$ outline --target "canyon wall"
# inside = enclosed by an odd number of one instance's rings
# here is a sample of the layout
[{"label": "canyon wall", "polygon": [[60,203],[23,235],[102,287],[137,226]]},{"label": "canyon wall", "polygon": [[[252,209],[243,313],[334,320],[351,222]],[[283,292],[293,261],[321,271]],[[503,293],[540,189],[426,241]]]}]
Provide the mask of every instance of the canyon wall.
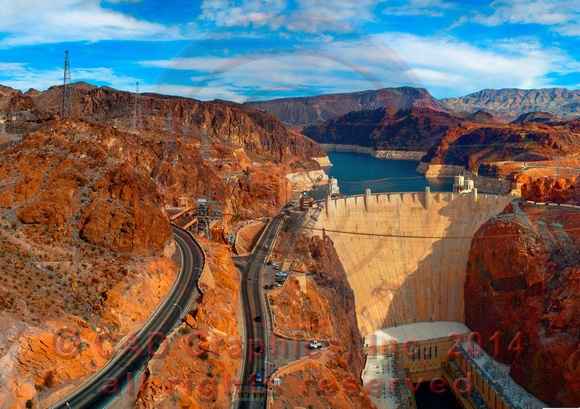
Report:
[{"label": "canyon wall", "polygon": [[[498,219],[488,221],[477,232],[470,251],[465,286],[465,323],[471,329],[480,333],[487,351],[502,362],[511,365],[510,374],[520,385],[552,407],[578,407],[580,403],[580,310],[580,255],[578,251],[580,240],[577,230],[580,223],[580,211],[564,208],[528,205],[522,204],[520,209],[510,205]],[[501,336],[497,345],[488,339],[497,333]]]},{"label": "canyon wall", "polygon": [[502,212],[512,199],[506,197],[481,194],[477,196],[448,193],[405,193],[358,196],[329,200],[316,225],[326,235],[330,237],[346,273],[349,284],[354,291],[359,329],[363,337],[373,331],[398,324],[426,321],[464,321],[464,309],[463,284],[472,237],[479,227],[493,215]]},{"label": "canyon wall", "polygon": [[405,109],[389,108],[381,108],[373,110],[354,111],[329,120],[323,124],[308,126],[300,132],[319,143],[329,143],[375,147],[382,150],[399,150],[426,151],[447,131],[461,124],[463,120],[452,115],[426,108],[409,108]]}]

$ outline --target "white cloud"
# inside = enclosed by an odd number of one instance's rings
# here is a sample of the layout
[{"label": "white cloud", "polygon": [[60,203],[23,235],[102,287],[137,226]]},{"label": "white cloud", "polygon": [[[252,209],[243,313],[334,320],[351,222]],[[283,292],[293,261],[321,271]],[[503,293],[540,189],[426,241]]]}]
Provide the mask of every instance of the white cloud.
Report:
[{"label": "white cloud", "polygon": [[563,51],[555,48],[545,48],[528,38],[517,38],[502,40],[480,47],[449,37],[423,37],[402,33],[386,33],[379,36],[385,43],[390,45],[409,65],[428,89],[451,92],[457,95],[462,95],[485,88],[505,88],[509,87],[526,88],[534,88],[550,86],[549,74],[565,74],[575,72],[580,68],[580,64]]},{"label": "white cloud", "polygon": [[345,21],[349,21],[354,23],[375,21],[374,8],[381,0],[338,0],[330,1],[308,0],[297,0],[298,8],[304,13],[322,17],[323,19]]},{"label": "white cloud", "polygon": [[303,50],[257,53],[232,57],[183,57],[173,60],[141,61],[142,66],[166,68],[165,74],[159,75],[159,81],[164,82],[166,78],[178,78],[170,73],[175,70],[190,72],[189,80],[175,85],[161,83],[159,87],[181,95],[185,92],[190,92],[196,95],[186,95],[201,99],[227,98],[239,102],[257,94],[269,98],[288,96],[290,90],[296,90],[305,95],[339,92],[349,92],[393,86],[411,85],[416,87],[421,85],[406,65],[391,51],[381,48],[368,40],[334,42],[318,44],[319,50]]},{"label": "white cloud", "polygon": [[577,0],[500,0],[492,3],[493,13],[488,15],[477,13],[473,18],[463,20],[465,21],[470,20],[484,25],[493,26],[499,25],[507,23],[512,24],[537,24],[550,26],[550,29],[564,35],[576,36],[580,35],[580,10]]},{"label": "white cloud", "polygon": [[406,5],[396,6],[388,6],[382,11],[386,14],[397,15],[427,15],[433,17],[440,17],[444,15],[445,10],[455,7],[452,3],[441,1],[443,0],[409,0]]},{"label": "white cloud", "polygon": [[139,20],[121,13],[102,8],[97,0],[57,0],[47,1],[27,0],[10,1],[0,7],[0,32],[6,35],[0,42],[0,47],[54,43],[69,41],[85,41],[94,42],[104,40],[126,40],[130,39],[149,40],[163,40],[180,38],[177,28],[169,28],[160,24]]},{"label": "white cloud", "polygon": [[250,24],[257,25],[262,25],[266,23],[268,19],[276,16],[286,8],[286,0],[281,0],[204,0],[201,5],[202,13],[199,18],[201,20],[213,21],[215,25],[228,27],[241,25],[246,26]]}]

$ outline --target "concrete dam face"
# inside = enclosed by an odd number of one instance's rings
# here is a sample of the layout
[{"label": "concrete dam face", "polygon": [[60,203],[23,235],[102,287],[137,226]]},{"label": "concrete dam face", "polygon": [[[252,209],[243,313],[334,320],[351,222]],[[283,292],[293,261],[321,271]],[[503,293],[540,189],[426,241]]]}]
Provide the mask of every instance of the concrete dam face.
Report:
[{"label": "concrete dam face", "polygon": [[491,216],[501,213],[513,198],[473,193],[413,193],[371,194],[367,191],[366,195],[326,200],[325,208],[320,215],[315,227],[323,229],[333,241],[355,295],[359,328],[363,337],[376,330],[397,325],[433,321],[449,321],[464,322],[464,285],[466,268],[473,235]]}]

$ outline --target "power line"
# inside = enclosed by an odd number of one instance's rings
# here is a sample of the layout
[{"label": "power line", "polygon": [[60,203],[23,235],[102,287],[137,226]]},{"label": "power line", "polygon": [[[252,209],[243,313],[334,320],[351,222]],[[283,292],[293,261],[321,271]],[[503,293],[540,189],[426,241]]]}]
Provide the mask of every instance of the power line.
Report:
[{"label": "power line", "polygon": [[364,183],[371,183],[389,180],[396,179],[413,179],[424,178],[424,176],[417,176],[413,177],[388,177],[380,179],[371,180],[357,181],[349,181],[339,180],[339,183],[357,184]]},{"label": "power line", "polygon": [[[340,230],[335,230],[324,228],[305,227],[298,224],[288,224],[289,227],[295,227],[302,230],[326,232],[341,234],[375,237],[394,238],[426,239],[486,239],[491,238],[514,237],[518,237],[530,235],[538,235],[534,232],[530,233],[498,235],[475,237],[477,236],[424,236],[414,235],[394,234],[368,233]],[[248,219],[244,219],[244,221],[254,221],[266,224],[269,222],[263,220],[250,218]],[[565,232],[574,231],[580,231],[580,227],[577,228],[565,229],[560,230]],[[274,225],[283,225],[284,222],[280,223],[271,223]],[[235,216],[235,214],[229,213],[224,213],[224,215],[228,215]]]}]

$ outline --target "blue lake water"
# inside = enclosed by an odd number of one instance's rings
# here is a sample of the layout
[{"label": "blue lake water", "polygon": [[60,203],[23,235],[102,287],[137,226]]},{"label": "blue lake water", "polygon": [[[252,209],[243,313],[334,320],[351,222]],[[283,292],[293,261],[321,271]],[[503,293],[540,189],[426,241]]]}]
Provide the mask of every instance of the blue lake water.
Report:
[{"label": "blue lake water", "polygon": [[367,188],[373,192],[409,192],[424,191],[426,186],[430,186],[431,191],[443,191],[448,192],[452,191],[453,179],[426,178],[416,171],[419,161],[378,159],[369,155],[346,152],[329,152],[328,156],[333,166],[324,168],[329,177],[337,178],[341,194],[349,195],[364,194]]}]

